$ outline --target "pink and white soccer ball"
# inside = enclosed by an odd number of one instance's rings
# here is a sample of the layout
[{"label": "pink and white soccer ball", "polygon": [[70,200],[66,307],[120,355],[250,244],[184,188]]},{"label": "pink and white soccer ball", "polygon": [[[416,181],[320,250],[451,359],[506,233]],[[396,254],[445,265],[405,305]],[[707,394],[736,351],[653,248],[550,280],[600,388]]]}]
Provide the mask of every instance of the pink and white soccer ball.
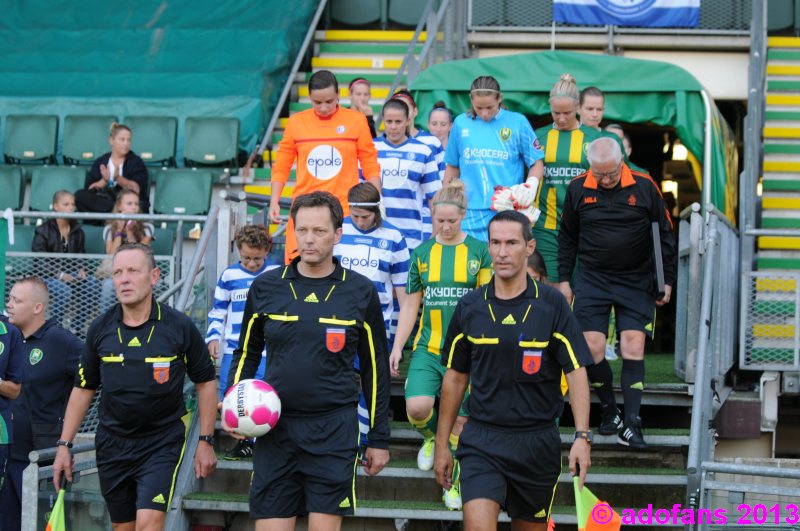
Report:
[{"label": "pink and white soccer ball", "polygon": [[281,412],[281,402],[274,388],[266,382],[256,379],[241,380],[237,385],[229,389],[224,398],[222,412],[226,425],[240,435],[250,438],[262,436],[268,433],[278,422]]}]

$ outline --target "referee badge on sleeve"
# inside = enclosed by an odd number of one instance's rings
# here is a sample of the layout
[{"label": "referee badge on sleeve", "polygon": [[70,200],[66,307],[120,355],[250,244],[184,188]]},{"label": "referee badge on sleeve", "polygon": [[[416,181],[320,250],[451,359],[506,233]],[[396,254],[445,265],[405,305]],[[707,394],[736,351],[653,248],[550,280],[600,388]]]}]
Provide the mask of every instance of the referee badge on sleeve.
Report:
[{"label": "referee badge on sleeve", "polygon": [[169,380],[170,366],[170,362],[157,362],[153,364],[153,377],[155,381],[159,384],[164,384]]},{"label": "referee badge on sleeve", "polygon": [[523,351],[522,366],[523,372],[529,375],[533,375],[539,372],[541,366],[542,350],[529,351],[525,351]]},{"label": "referee badge on sleeve", "polygon": [[345,329],[341,328],[326,328],[326,348],[333,353],[337,353],[343,349],[345,345],[346,335]]}]

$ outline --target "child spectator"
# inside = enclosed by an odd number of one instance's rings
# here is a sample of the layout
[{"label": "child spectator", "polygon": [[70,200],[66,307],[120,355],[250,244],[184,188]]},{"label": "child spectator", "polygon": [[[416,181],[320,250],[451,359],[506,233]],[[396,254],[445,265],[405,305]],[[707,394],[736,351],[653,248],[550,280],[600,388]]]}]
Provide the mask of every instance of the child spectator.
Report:
[{"label": "child spectator", "polygon": [[[256,277],[265,271],[279,267],[266,264],[266,257],[272,246],[272,239],[264,226],[246,225],[240,229],[235,239],[240,258],[239,262],[225,269],[220,276],[215,290],[213,307],[208,315],[208,325],[206,341],[210,353],[214,359],[218,359],[220,354],[220,341],[225,340],[220,367],[220,378],[219,393],[220,401],[224,397],[234,349],[238,347],[244,309],[249,289]],[[225,454],[226,459],[234,460],[251,457],[253,450],[253,440],[243,440]],[[256,373],[256,378],[263,380],[266,366],[266,351],[262,355],[262,360]]]},{"label": "child spectator", "polygon": [[[123,243],[140,243],[148,246],[152,242],[155,229],[151,223],[134,220],[117,219],[108,221],[103,232],[103,237],[105,244],[106,254],[113,255]],[[97,276],[104,278],[101,290],[100,305],[100,312],[108,310],[113,304],[115,293],[110,268],[110,260],[102,264]],[[118,195],[112,212],[132,215],[140,213],[140,199],[137,193],[125,188]]]},{"label": "child spectator", "polygon": [[[76,313],[70,327],[75,334],[81,333],[89,316],[90,299],[97,295],[97,283],[95,279],[87,276],[85,269],[75,260],[62,258],[57,260],[45,259],[36,260],[36,273],[45,279],[48,290],[52,295],[51,317],[58,324],[63,326],[63,318],[74,294],[81,299],[76,306]],[[58,253],[81,254],[85,253],[85,235],[77,220],[62,218],[48,219],[36,229],[32,245],[32,253]],[[52,211],[68,213],[75,212],[75,196],[67,190],[59,190],[52,196]]]}]

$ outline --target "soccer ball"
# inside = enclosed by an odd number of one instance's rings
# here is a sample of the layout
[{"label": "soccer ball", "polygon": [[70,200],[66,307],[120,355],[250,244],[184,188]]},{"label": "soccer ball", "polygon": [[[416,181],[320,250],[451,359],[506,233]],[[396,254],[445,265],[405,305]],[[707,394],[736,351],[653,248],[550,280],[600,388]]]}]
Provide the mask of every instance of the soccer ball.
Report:
[{"label": "soccer ball", "polygon": [[254,378],[241,381],[226,392],[223,402],[222,414],[226,425],[240,435],[250,438],[262,436],[269,432],[278,422],[281,411],[281,402],[276,392],[270,384]]}]

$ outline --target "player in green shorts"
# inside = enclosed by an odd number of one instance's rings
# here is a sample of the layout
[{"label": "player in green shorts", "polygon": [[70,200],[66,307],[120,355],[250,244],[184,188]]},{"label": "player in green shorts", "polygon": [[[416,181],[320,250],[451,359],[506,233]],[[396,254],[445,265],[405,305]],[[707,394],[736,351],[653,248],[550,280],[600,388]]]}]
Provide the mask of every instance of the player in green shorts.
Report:
[{"label": "player in green shorts", "polygon": [[[401,307],[395,342],[390,358],[391,375],[397,377],[403,348],[412,330],[421,304],[423,308],[419,329],[413,345],[413,353],[406,382],[405,397],[409,421],[423,435],[424,441],[418,455],[418,467],[423,470],[429,470],[433,467],[435,437],[438,419],[434,406],[436,397],[440,395],[445,370],[441,363],[443,343],[452,314],[460,298],[471,290],[488,282],[491,277],[491,259],[486,244],[464,233],[461,226],[466,212],[467,203],[463,183],[457,179],[437,192],[433,199],[432,213],[435,236],[415,249],[411,257],[408,278],[406,303]],[[443,500],[449,509],[461,509],[461,500],[456,467],[452,489],[444,492]],[[454,452],[466,417],[462,408],[461,415],[450,437],[451,448]]]}]

